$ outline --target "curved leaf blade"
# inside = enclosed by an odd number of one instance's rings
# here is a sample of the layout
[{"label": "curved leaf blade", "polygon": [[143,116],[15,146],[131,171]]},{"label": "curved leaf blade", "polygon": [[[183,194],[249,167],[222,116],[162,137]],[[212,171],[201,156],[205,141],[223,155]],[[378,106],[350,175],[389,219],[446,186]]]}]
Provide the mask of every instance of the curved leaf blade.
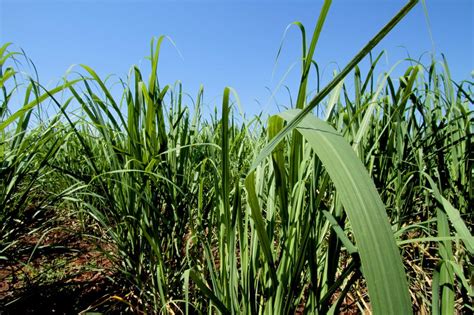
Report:
[{"label": "curved leaf blade", "polygon": [[[357,247],[360,255],[364,275],[367,283],[374,314],[411,314],[412,310],[407,281],[402,262],[387,216],[384,205],[372,181],[363,165],[351,147],[341,135],[327,123],[311,115],[306,115],[296,128],[309,143],[324,165],[336,188],[351,224]],[[291,110],[278,114],[287,121],[293,121],[301,112],[300,110]]]}]

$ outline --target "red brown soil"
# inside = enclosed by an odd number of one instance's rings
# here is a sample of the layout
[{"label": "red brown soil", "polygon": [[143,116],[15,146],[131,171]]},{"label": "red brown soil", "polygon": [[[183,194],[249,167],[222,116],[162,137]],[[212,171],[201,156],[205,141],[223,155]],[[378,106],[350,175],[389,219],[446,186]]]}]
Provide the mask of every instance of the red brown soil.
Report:
[{"label": "red brown soil", "polygon": [[78,222],[62,220],[56,223],[46,231],[37,232],[20,236],[14,247],[7,253],[8,261],[0,260],[0,314],[75,314],[85,311],[108,311],[123,308],[112,296],[119,295],[120,289],[113,281],[112,266],[110,261],[92,240],[92,238],[81,235]]}]

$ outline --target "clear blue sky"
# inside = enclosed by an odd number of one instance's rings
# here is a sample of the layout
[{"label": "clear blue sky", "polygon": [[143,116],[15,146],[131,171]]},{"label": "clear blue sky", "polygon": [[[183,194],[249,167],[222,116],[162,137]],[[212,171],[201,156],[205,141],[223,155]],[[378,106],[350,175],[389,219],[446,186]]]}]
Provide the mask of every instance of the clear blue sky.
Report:
[{"label": "clear blue sky", "polygon": [[[102,76],[114,73],[124,79],[131,65],[140,63],[144,69],[148,64],[144,57],[149,54],[150,40],[153,36],[168,35],[174,42],[182,55],[167,41],[163,46],[159,68],[160,83],[166,84],[181,80],[185,91],[195,97],[201,83],[205,88],[205,101],[212,106],[220,104],[223,87],[230,86],[237,90],[246,113],[275,112],[275,102],[269,102],[270,91],[274,90],[289,68],[297,62],[300,55],[300,34],[295,26],[288,31],[280,59],[275,65],[275,58],[285,29],[292,21],[300,21],[305,25],[310,37],[323,1],[165,1],[85,0],[44,1],[0,0],[0,43],[13,42],[16,48],[23,48],[35,64],[43,84],[55,85],[70,65],[82,63],[91,66]],[[384,0],[334,0],[314,57],[324,71],[323,84],[328,82],[334,69],[343,67],[352,57],[403,5],[406,1]],[[472,0],[427,0],[435,51],[446,55],[455,80],[471,79],[471,72],[474,68],[474,51],[473,47],[474,15]],[[388,53],[379,70],[386,70],[397,61],[407,56],[407,52],[416,59],[433,48],[422,6],[418,5],[374,51],[385,49]],[[295,98],[300,66],[296,65],[285,80]],[[276,94],[278,103],[288,105],[288,94],[282,90]]]}]

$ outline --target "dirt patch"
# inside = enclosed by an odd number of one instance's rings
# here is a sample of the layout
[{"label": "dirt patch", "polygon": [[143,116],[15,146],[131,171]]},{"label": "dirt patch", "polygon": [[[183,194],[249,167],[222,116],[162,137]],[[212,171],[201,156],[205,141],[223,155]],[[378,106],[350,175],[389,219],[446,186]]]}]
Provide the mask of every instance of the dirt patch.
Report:
[{"label": "dirt patch", "polygon": [[16,243],[7,254],[8,260],[0,260],[0,314],[72,314],[84,311],[98,311],[103,312],[124,309],[124,305],[115,296],[121,296],[120,286],[113,280],[117,277],[112,273],[112,263],[101,248],[108,248],[102,244],[98,244],[91,238],[81,234],[79,223],[71,220],[65,220],[57,222],[47,230],[30,232],[19,237]]}]

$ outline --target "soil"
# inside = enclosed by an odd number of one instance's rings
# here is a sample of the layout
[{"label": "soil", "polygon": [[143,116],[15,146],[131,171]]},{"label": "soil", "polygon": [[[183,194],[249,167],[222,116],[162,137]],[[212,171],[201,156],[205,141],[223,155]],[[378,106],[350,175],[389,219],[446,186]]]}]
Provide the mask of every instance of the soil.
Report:
[{"label": "soil", "polygon": [[103,244],[96,244],[91,237],[84,236],[80,232],[80,225],[77,221],[64,219],[55,221],[45,230],[34,230],[31,226],[18,238],[16,243],[6,255],[8,260],[0,260],[0,314],[75,314],[89,312],[112,313],[125,311],[124,305],[119,298],[122,294],[121,286],[114,281],[115,275],[111,272],[113,263],[105,256]]}]

